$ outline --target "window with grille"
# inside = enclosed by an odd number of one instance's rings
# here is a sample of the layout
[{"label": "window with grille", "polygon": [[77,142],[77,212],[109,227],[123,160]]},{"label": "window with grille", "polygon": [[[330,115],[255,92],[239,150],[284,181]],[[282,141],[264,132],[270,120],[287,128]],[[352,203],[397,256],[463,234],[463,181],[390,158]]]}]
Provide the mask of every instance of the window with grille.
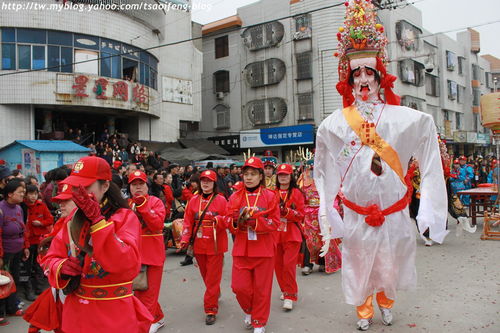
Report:
[{"label": "window with grille", "polygon": [[223,70],[221,70],[214,73],[214,81],[215,93],[220,92],[229,93],[230,91],[230,86],[229,88],[230,82],[229,71]]},{"label": "window with grille", "polygon": [[472,106],[474,107],[478,107],[480,106],[480,102],[481,92],[479,88],[473,88],[473,97]]},{"label": "window with grille", "polygon": [[270,98],[266,99],[255,100],[248,102],[245,107],[245,111],[249,119],[254,126],[258,125],[271,124],[275,124],[281,122],[285,117],[287,113],[287,106],[285,100],[281,98]]},{"label": "window with grille", "polygon": [[462,129],[462,114],[457,112],[456,114],[455,112],[456,118],[456,128],[457,130]]},{"label": "window with grille", "polygon": [[220,37],[214,39],[215,45],[215,57],[216,59],[228,56],[229,54],[229,50],[228,35]]},{"label": "window with grille", "polygon": [[312,93],[304,93],[302,94],[298,94],[298,100],[299,116],[299,120],[313,120],[314,117],[313,112],[313,98]]},{"label": "window with grille", "polygon": [[454,71],[457,64],[457,57],[455,53],[450,51],[446,51],[446,53],[447,69],[450,71]]},{"label": "window with grille", "polygon": [[448,87],[448,99],[452,100],[456,100],[457,98],[458,90],[458,86],[456,82],[454,81],[449,80],[447,81]]},{"label": "window with grille", "polygon": [[457,85],[457,102],[461,104],[465,103],[464,102],[465,96],[465,87],[460,85]]},{"label": "window with grille", "polygon": [[425,75],[426,81],[426,94],[430,96],[433,96],[438,97],[439,95],[439,80],[437,76],[427,74]]},{"label": "window with grille", "polygon": [[419,37],[422,32],[421,29],[408,22],[404,20],[396,22],[396,35],[399,43],[401,47],[408,51],[412,50],[416,51],[419,49],[420,41]]},{"label": "window with grille", "polygon": [[399,71],[400,77],[402,82],[420,87],[424,85],[424,65],[411,59],[407,59],[399,61]]},{"label": "window with grille", "polygon": [[312,34],[312,29],[311,14],[303,14],[305,15],[301,15],[294,17],[295,23],[295,30],[294,39],[297,40],[309,38],[311,38]]},{"label": "window with grille", "polygon": [[213,109],[215,116],[216,127],[217,129],[228,128],[230,127],[230,110],[228,106],[221,104],[217,104]]},{"label": "window with grille", "polygon": [[297,79],[300,80],[307,79],[311,79],[312,77],[312,51],[308,51],[302,53],[296,54],[297,68]]},{"label": "window with grille", "polygon": [[275,84],[279,83],[283,78],[285,74],[286,70],[286,64],[281,60],[276,58],[272,58],[262,61],[256,62],[249,64],[245,67],[245,73],[244,77],[248,85],[254,88],[264,86]]},{"label": "window with grille", "polygon": [[412,96],[407,95],[403,95],[401,101],[401,105],[409,107],[416,110],[423,111],[424,105],[425,100]]},{"label": "window with grille", "polygon": [[244,44],[249,50],[254,51],[271,47],[275,47],[280,42],[281,42],[284,36],[284,28],[283,24],[278,21],[274,21],[245,29],[241,35]]},{"label": "window with grille", "polygon": [[458,73],[462,75],[463,73],[464,66],[465,62],[465,58],[459,56],[458,59]]}]

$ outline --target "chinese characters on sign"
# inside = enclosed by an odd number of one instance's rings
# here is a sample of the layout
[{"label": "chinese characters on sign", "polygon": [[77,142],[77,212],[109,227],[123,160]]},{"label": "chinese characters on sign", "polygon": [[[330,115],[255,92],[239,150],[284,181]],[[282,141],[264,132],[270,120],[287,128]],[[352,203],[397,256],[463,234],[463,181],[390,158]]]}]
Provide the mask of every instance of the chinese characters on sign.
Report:
[{"label": "chinese characters on sign", "polygon": [[138,108],[144,110],[149,110],[149,87],[138,83],[115,79],[98,77],[90,75],[84,75],[58,74],[56,94],[59,100],[68,101],[68,98],[75,102],[81,102],[85,100],[89,104],[99,106],[105,106],[132,109]]}]

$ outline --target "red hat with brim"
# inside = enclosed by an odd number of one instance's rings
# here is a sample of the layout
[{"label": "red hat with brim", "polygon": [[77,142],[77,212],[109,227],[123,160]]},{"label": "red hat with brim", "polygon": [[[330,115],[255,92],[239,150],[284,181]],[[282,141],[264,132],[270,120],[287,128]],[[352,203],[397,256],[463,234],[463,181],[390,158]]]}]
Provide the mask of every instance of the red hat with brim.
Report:
[{"label": "red hat with brim", "polygon": [[104,180],[111,181],[112,177],[110,165],[102,158],[94,156],[88,156],[82,158],[74,165],[70,176],[63,180],[61,183],[66,184],[77,187],[81,185],[85,187],[89,186],[98,180]]},{"label": "red hat with brim", "polygon": [[467,158],[465,156],[461,156],[460,155],[459,160],[465,160],[466,162]]},{"label": "red hat with brim", "polygon": [[293,167],[289,164],[282,164],[278,167],[277,172],[277,174],[285,174],[289,175],[293,173]]},{"label": "red hat with brim", "polygon": [[51,199],[52,202],[56,202],[68,200],[72,198],[72,186],[65,184],[59,183],[58,186],[58,194]]},{"label": "red hat with brim", "polygon": [[264,166],[261,159],[256,157],[252,157],[246,160],[244,166],[241,168],[244,169],[250,167],[256,169],[264,169]]},{"label": "red hat with brim", "polygon": [[138,170],[129,175],[128,182],[130,184],[135,180],[139,179],[140,180],[144,182],[147,182],[147,177],[145,173],[141,171]]},{"label": "red hat with brim", "polygon": [[453,163],[455,164],[459,164],[459,159],[455,159]]},{"label": "red hat with brim", "polygon": [[217,179],[217,174],[212,170],[205,170],[207,171],[203,171],[200,176],[200,180],[203,179],[208,179],[210,181],[215,182]]}]

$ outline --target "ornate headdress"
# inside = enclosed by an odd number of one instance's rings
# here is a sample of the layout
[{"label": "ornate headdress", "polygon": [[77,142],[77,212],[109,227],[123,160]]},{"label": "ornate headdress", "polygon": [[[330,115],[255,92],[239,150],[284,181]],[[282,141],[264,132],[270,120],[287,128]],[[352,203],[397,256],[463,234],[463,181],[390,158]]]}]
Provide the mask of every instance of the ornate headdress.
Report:
[{"label": "ornate headdress", "polygon": [[271,166],[274,168],[276,168],[278,160],[277,159],[270,150],[266,150],[264,153],[264,157],[261,159],[264,164],[264,166]]},{"label": "ornate headdress", "polygon": [[380,24],[376,22],[377,17],[376,10],[371,0],[353,0],[344,2],[347,7],[344,26],[340,27],[337,34],[338,44],[338,51],[334,55],[339,58],[339,82],[336,88],[343,97],[343,101],[344,107],[350,106],[354,101],[354,97],[352,93],[352,87],[349,81],[351,71],[349,61],[355,59],[373,57],[377,59],[377,69],[380,73],[380,87],[384,89],[387,104],[400,105],[400,98],[392,92],[393,83],[396,79],[396,77],[387,73],[386,68],[387,58],[386,47],[388,42],[384,32],[384,27]]}]

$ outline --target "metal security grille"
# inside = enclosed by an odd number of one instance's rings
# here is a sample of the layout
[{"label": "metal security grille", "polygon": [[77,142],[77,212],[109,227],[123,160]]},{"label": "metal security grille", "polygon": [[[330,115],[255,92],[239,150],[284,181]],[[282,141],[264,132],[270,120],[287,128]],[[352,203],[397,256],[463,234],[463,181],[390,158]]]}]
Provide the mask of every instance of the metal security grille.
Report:
[{"label": "metal security grille", "polygon": [[294,18],[295,22],[295,30],[294,39],[297,40],[301,39],[310,38],[312,34],[311,14],[305,14],[303,15],[299,15]]},{"label": "metal security grille", "polygon": [[266,61],[267,71],[267,84],[269,85],[278,83],[282,80],[284,76],[286,71],[286,66],[285,64],[282,60],[275,58]]},{"label": "metal security grille", "polygon": [[230,80],[229,75],[229,71],[222,70],[214,73],[214,81],[215,93],[220,92],[229,93],[230,91],[230,86],[229,82]]},{"label": "metal security grille", "polygon": [[264,86],[265,85],[264,78],[264,61],[259,61],[261,62],[257,62],[249,64],[245,67],[245,77],[246,81],[250,86],[255,88],[256,87]]},{"label": "metal security grille", "polygon": [[283,39],[284,35],[284,28],[283,24],[278,21],[272,21],[274,22],[267,23],[245,29],[241,35],[244,44],[250,51],[254,51],[275,46]]},{"label": "metal security grille", "polygon": [[312,54],[311,50],[306,52],[296,54],[297,68],[297,79],[300,80],[307,79],[311,79],[312,77]]},{"label": "metal security grille", "polygon": [[283,121],[287,113],[287,106],[285,101],[281,98],[270,98],[269,100],[268,98],[269,122],[270,124],[277,123]]},{"label": "metal security grille", "polygon": [[265,124],[266,120],[265,119],[265,110],[266,106],[265,99],[261,100],[255,100],[248,103],[247,108],[247,113],[250,120],[254,125],[258,125]]},{"label": "metal security grille", "polygon": [[216,128],[219,129],[224,128],[228,128],[230,123],[229,124],[229,119],[230,111],[229,107],[225,105],[220,104],[216,106],[213,109],[215,113],[216,121]]},{"label": "metal security grille", "polygon": [[314,116],[313,115],[313,104],[312,93],[304,93],[302,94],[298,94],[299,119],[300,120],[312,120]]}]

